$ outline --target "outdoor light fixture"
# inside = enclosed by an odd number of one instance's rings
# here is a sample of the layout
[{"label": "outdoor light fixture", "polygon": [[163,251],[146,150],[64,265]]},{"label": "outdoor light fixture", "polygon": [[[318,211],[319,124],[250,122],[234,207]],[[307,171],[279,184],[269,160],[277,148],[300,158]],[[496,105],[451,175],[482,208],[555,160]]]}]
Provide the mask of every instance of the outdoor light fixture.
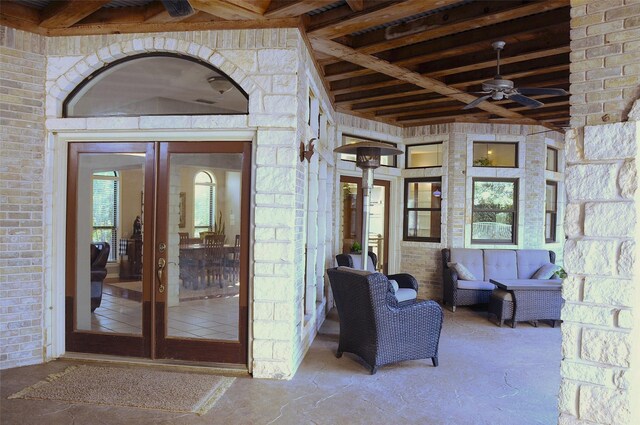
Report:
[{"label": "outdoor light fixture", "polygon": [[437,189],[433,192],[433,196],[436,197],[440,197],[441,195],[441,191],[438,189]]},{"label": "outdoor light fixture", "polygon": [[360,142],[358,143],[343,145],[333,150],[337,153],[356,154],[356,166],[363,170],[362,184],[363,192],[362,249],[362,256],[361,263],[363,270],[367,270],[368,259],[369,231],[369,219],[370,199],[373,182],[374,169],[380,167],[380,157],[388,155],[398,155],[403,151],[388,144],[377,142]]}]

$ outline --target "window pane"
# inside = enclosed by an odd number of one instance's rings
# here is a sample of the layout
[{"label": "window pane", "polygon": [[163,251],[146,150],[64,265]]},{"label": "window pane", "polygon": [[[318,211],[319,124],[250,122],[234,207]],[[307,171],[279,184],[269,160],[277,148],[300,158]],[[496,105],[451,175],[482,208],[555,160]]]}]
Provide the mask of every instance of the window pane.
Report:
[{"label": "window pane", "polygon": [[407,205],[408,208],[441,208],[441,182],[408,182]]},{"label": "window pane", "polygon": [[551,148],[547,148],[546,163],[546,170],[553,171],[558,171],[558,166],[557,162],[558,152],[557,150]]},{"label": "window pane", "polygon": [[513,213],[493,212],[474,212],[472,219],[472,239],[481,240],[512,241],[513,237],[512,231],[513,227]]},{"label": "window pane", "polygon": [[195,185],[194,190],[194,227],[207,227],[211,226],[210,218],[211,216],[211,206],[212,202],[211,195],[211,187],[207,185]]},{"label": "window pane", "polygon": [[127,116],[150,115],[234,114],[246,114],[248,110],[248,98],[223,75],[212,68],[195,61],[178,57],[150,55],[121,62],[109,67],[89,80],[85,80],[80,90],[66,100],[66,117]]},{"label": "window pane", "polygon": [[412,237],[435,238],[439,239],[441,235],[441,211],[408,211],[408,221],[407,236]]},{"label": "window pane", "polygon": [[429,167],[442,166],[442,143],[438,143],[436,144],[407,146],[407,167],[410,168]]},{"label": "window pane", "polygon": [[486,181],[474,181],[474,194],[473,205],[474,209],[512,210],[514,209],[514,182]]},{"label": "window pane", "polygon": [[556,211],[557,205],[556,206],[557,194],[557,185],[553,184],[546,184],[546,196],[545,200],[546,204],[545,211]]},{"label": "window pane", "polygon": [[553,228],[555,225],[555,213],[549,212],[545,214],[545,239],[547,242],[551,241],[555,241],[555,233]]},{"label": "window pane", "polygon": [[473,166],[478,167],[516,167],[517,161],[517,143],[494,143],[474,142],[473,147]]},{"label": "window pane", "polygon": [[117,181],[109,179],[93,179],[93,226],[114,226],[116,225],[115,221],[116,213],[115,197],[117,193]]}]

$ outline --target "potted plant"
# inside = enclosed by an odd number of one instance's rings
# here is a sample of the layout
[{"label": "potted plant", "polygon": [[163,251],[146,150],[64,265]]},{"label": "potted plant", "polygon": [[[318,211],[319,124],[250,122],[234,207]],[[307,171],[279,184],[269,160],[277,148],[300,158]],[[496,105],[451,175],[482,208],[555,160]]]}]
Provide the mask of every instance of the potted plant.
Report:
[{"label": "potted plant", "polygon": [[360,253],[362,252],[362,248],[360,243],[358,242],[354,242],[351,246],[351,253]]}]

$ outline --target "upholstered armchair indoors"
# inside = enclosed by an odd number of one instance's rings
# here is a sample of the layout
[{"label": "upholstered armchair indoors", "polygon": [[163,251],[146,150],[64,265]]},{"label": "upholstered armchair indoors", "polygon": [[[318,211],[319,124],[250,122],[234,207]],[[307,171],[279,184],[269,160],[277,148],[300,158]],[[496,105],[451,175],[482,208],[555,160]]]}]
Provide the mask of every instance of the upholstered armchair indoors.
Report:
[{"label": "upholstered armchair indoors", "polygon": [[[412,303],[417,299],[418,287],[418,282],[412,275],[405,273],[387,275],[387,277],[392,283],[395,295],[400,305],[404,305]],[[337,265],[357,269],[361,269],[361,254],[337,254],[336,259]],[[372,272],[376,272],[377,260],[377,255],[369,250],[368,257],[367,271]]]},{"label": "upholstered armchair indoors", "polygon": [[91,250],[90,256],[91,264],[91,313],[100,306],[102,297],[103,282],[107,274],[106,265],[109,257],[110,249],[110,245],[106,242],[99,242],[90,244]]},{"label": "upholstered armchair indoors", "polygon": [[347,267],[338,267],[327,270],[340,321],[340,335],[336,357],[340,358],[344,352],[349,352],[361,357],[374,375],[380,366],[406,360],[431,358],[434,367],[438,365],[438,347],[443,319],[442,308],[434,301],[418,301],[405,305],[400,305],[394,295],[389,279],[381,273],[352,269]]}]

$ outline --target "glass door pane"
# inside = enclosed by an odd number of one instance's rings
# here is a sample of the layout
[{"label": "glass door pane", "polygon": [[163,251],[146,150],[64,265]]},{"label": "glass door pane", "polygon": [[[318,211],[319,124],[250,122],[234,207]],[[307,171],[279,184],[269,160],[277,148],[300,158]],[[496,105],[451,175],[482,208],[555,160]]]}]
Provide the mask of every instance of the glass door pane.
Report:
[{"label": "glass door pane", "polygon": [[238,341],[239,295],[240,287],[239,274],[241,189],[242,185],[242,153],[173,153],[169,161],[168,250],[167,283],[167,337],[227,340]]},{"label": "glass door pane", "polygon": [[110,333],[142,334],[142,252],[143,242],[142,221],[143,213],[142,196],[145,178],[145,153],[79,153],[78,164],[76,227],[76,283],[75,294],[76,330]]}]

